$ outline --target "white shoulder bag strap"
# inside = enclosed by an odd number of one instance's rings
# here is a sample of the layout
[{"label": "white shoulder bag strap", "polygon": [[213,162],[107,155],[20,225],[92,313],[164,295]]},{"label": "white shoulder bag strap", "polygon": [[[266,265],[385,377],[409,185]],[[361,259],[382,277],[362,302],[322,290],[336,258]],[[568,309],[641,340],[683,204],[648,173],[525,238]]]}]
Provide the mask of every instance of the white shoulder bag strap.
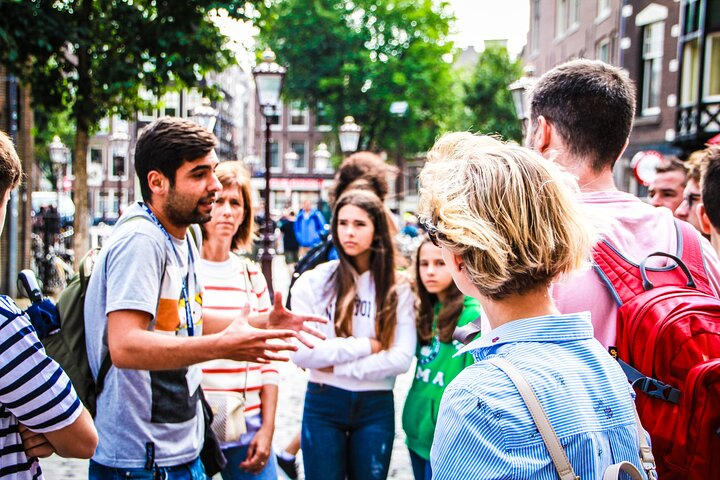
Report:
[{"label": "white shoulder bag strap", "polygon": [[579,480],[574,471],[561,444],[540,403],[532,387],[521,374],[519,370],[508,361],[503,358],[495,357],[487,360],[505,372],[515,385],[522,397],[534,421],[549,452],[556,469],[561,480]]},{"label": "white shoulder bag strap", "polygon": [[[504,358],[495,357],[487,360],[504,371],[515,385],[522,397],[537,427],[550,454],[556,469],[561,480],[579,480],[574,471],[559,440],[542,407],[532,387],[517,368]],[[633,408],[637,424],[640,448],[640,459],[649,479],[656,479],[655,462],[646,438],[646,434],[640,422],[637,412],[633,402]],[[638,469],[631,462],[623,461],[608,467],[604,473],[603,480],[616,480],[620,478],[620,473],[624,472],[633,480],[645,480]]]}]

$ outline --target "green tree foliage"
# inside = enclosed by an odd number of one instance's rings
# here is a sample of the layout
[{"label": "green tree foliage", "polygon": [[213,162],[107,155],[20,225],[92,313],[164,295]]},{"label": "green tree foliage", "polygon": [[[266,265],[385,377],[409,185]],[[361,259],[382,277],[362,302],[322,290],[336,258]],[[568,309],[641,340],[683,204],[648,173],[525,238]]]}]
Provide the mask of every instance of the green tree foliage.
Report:
[{"label": "green tree foliage", "polygon": [[522,126],[517,117],[511,94],[508,89],[508,85],[518,79],[522,73],[521,65],[519,60],[512,61],[505,47],[491,46],[482,51],[471,81],[466,85],[464,103],[472,113],[472,130],[487,134],[499,133],[503,138],[520,142],[522,138]]},{"label": "green tree foliage", "polygon": [[[420,151],[429,147],[439,132],[444,117],[456,102],[451,91],[452,80],[449,63],[445,61],[452,52],[452,44],[447,38],[452,17],[444,0],[284,0],[270,2],[262,8],[258,24],[261,30],[261,40],[276,52],[279,62],[289,67],[284,90],[284,98],[301,100],[314,109],[321,105],[333,126],[341,125],[344,115],[352,115],[363,128],[361,143],[362,149]],[[392,116],[389,105],[397,101],[407,101],[409,108],[403,117]]]},{"label": "green tree foliage", "polygon": [[70,109],[76,129],[73,152],[75,182],[74,187],[76,208],[75,249],[80,253],[87,248],[87,151],[89,137],[102,118],[116,113],[129,118],[135,111],[149,107],[138,95],[141,87],[160,95],[167,89],[196,85],[206,71],[222,71],[233,59],[225,45],[226,39],[207,16],[212,9],[225,8],[233,18],[244,18],[249,1],[186,0],[0,0],[0,61],[26,85],[30,86],[34,102],[50,112]]}]

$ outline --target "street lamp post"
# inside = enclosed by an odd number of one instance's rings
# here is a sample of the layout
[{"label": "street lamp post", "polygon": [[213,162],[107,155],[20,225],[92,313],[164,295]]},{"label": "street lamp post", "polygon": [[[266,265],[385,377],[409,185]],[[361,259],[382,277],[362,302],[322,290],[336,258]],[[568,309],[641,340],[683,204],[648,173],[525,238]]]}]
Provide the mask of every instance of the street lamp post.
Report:
[{"label": "street lamp post", "polygon": [[530,111],[530,92],[538,80],[534,75],[534,67],[528,65],[524,69],[524,76],[512,83],[508,87],[512,96],[518,118],[522,123],[522,130],[523,142],[525,142],[527,127]]},{"label": "street lamp post", "polygon": [[[331,172],[330,163],[331,154],[328,150],[327,146],[324,142],[320,142],[317,146],[313,154],[314,166],[314,171],[318,174],[327,174]],[[322,192],[323,178],[318,178],[318,197],[317,208],[322,211],[323,203]]]},{"label": "street lamp post", "polygon": [[354,117],[350,116],[345,116],[343,125],[340,126],[338,135],[342,152],[346,155],[357,151],[362,127],[361,127],[355,123]]},{"label": "street lamp post", "polygon": [[61,176],[67,163],[67,148],[56,134],[48,147],[50,158],[52,165],[53,174],[55,178],[55,185],[57,197],[57,206],[58,216],[60,213],[60,198]]},{"label": "street lamp post", "polygon": [[271,159],[271,128],[272,120],[276,113],[280,100],[280,94],[287,69],[275,63],[275,54],[269,49],[262,53],[262,62],[255,67],[252,72],[255,80],[257,97],[260,110],[265,119],[265,162],[264,223],[261,254],[260,258],[263,273],[266,279],[271,298],[273,298],[272,261],[274,253],[273,246],[273,228],[270,216]]},{"label": "street lamp post", "polygon": [[191,119],[196,123],[208,130],[213,133],[218,114],[216,110],[212,107],[211,103],[207,98],[203,98],[201,105],[193,109],[191,115]]}]

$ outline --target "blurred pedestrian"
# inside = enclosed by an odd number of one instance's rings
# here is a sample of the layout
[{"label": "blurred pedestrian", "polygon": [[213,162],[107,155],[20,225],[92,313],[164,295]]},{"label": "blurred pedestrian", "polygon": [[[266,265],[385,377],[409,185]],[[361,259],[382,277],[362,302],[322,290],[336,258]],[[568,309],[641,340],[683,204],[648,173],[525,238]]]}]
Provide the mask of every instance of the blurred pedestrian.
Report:
[{"label": "blurred pedestrian", "polygon": [[393,394],[392,390],[396,376],[409,369],[416,346],[414,296],[409,285],[396,283],[394,253],[388,217],[381,200],[371,191],[348,190],[336,202],[332,222],[332,236],[340,258],[320,265],[302,275],[293,288],[292,305],[294,311],[326,316],[331,322],[319,327],[329,338],[324,343],[309,339],[315,346],[314,350],[301,345],[292,358],[297,365],[310,370],[303,417],[301,441],[306,479],[342,480],[346,477],[360,479],[383,479],[387,477],[395,432]]},{"label": "blurred pedestrian", "polygon": [[326,225],[326,221],[318,209],[313,208],[312,203],[308,198],[303,202],[303,206],[296,219],[294,225],[296,238],[299,245],[299,255],[303,256],[313,247],[321,243],[324,237],[327,233]]},{"label": "blurred pedestrian", "polygon": [[296,216],[293,210],[289,209],[286,213],[280,220],[279,224],[279,228],[282,234],[283,248],[285,261],[290,271],[291,275],[298,260],[299,256],[299,246],[295,232],[295,228]]}]

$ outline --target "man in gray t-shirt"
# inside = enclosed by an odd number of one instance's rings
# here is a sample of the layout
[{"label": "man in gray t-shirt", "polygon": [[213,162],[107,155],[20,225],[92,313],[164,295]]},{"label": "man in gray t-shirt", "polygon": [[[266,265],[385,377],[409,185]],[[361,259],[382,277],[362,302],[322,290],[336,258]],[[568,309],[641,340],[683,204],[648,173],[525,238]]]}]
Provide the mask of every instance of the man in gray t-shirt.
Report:
[{"label": "man in gray t-shirt", "polygon": [[201,476],[204,469],[198,458],[202,446],[204,428],[199,395],[200,371],[196,363],[219,358],[260,362],[288,359],[276,352],[296,349],[285,341],[289,337],[300,337],[299,330],[321,335],[304,324],[319,318],[292,315],[277,302],[270,314],[248,318],[247,314],[230,321],[214,318],[202,309],[202,287],[197,282],[194,268],[200,252],[191,236],[186,234],[190,225],[210,220],[215,195],[222,187],[214,173],[218,161],[214,151],[216,140],[212,133],[187,120],[164,117],[144,128],[136,145],[135,163],[144,202],[129,207],[116,226],[108,244],[100,254],[88,287],[85,306],[86,345],[92,371],[96,379],[104,358],[109,354],[113,362],[97,402],[96,424],[100,442],[89,468],[89,479],[99,479],[118,474],[124,477],[153,472],[170,479],[189,471]]}]

